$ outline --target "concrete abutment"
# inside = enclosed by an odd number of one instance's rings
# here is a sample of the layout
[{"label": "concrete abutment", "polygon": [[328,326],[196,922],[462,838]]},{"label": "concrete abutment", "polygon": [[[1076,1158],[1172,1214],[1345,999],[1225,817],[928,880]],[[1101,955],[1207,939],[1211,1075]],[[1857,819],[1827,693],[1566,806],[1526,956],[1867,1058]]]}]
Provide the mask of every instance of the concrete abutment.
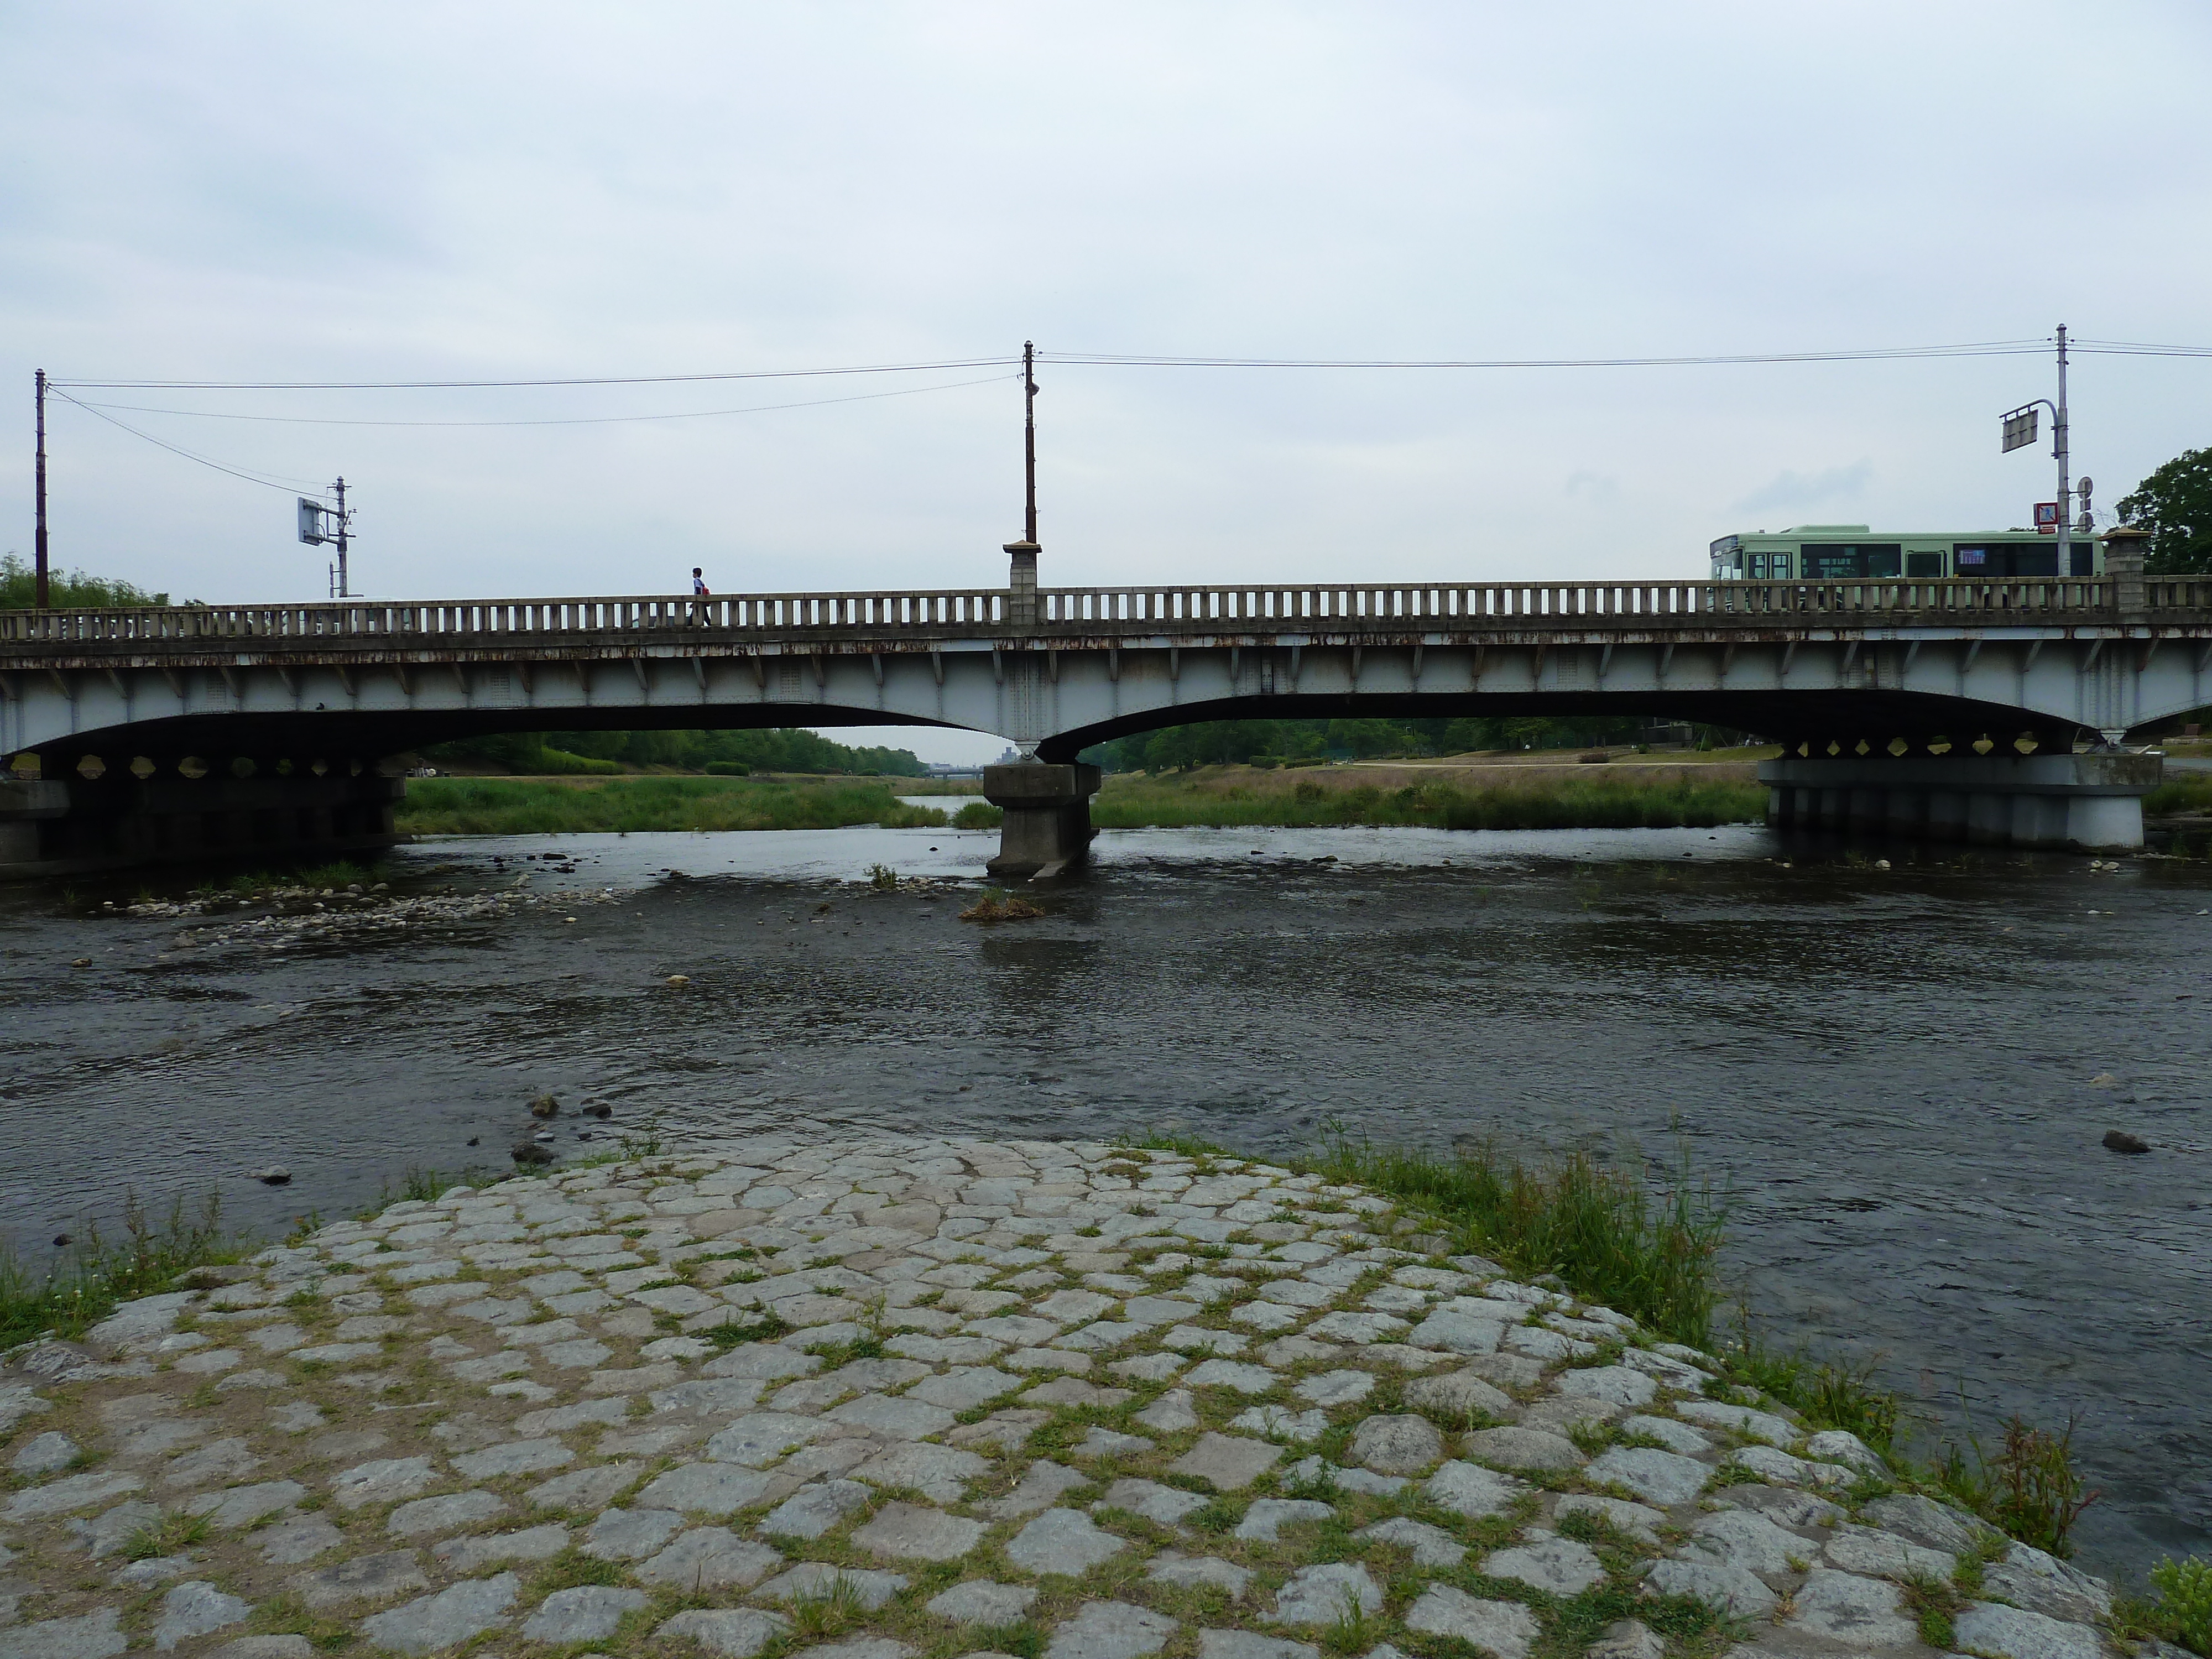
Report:
[{"label": "concrete abutment", "polygon": [[1769,787],[1768,820],[1777,828],[1876,834],[1989,846],[2098,849],[2135,848],[2144,844],[2142,798],[2162,781],[2162,760],[2155,754],[2093,752],[2023,756],[1788,757],[1761,763],[1758,775]]},{"label": "concrete abutment", "polygon": [[1021,763],[986,767],[982,778],[985,799],[1004,811],[1000,851],[986,866],[990,875],[1012,878],[1047,878],[1060,874],[1085,860],[1094,832],[1090,818],[1089,802],[1102,784],[1103,774],[1098,767],[1080,763]]}]

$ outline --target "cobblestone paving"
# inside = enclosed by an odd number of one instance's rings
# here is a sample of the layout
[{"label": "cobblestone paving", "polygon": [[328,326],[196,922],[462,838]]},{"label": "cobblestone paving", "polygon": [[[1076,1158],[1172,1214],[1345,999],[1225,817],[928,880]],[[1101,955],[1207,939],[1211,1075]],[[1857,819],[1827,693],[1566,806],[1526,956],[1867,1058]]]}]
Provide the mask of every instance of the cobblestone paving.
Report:
[{"label": "cobblestone paving", "polygon": [[1466,1656],[1928,1653],[1909,1597],[1979,1561],[1978,1598],[1951,1596],[1957,1648],[2002,1659],[2095,1659],[2112,1653],[2107,1587],[1925,1498],[1881,1493],[1880,1461],[1848,1433],[1806,1433],[1784,1407],[1723,1389],[1707,1358],[1468,1256],[1432,1256],[1381,1197],[1264,1165],[1065,1143],[911,1139],[605,1165],[404,1203],[121,1310],[79,1345],[33,1344],[0,1370],[0,1429],[12,1481],[0,1504],[0,1659],[97,1659],[137,1649],[237,1659],[309,1659],[319,1651],[942,1659],[974,1653],[1030,1659],[1299,1659]]}]

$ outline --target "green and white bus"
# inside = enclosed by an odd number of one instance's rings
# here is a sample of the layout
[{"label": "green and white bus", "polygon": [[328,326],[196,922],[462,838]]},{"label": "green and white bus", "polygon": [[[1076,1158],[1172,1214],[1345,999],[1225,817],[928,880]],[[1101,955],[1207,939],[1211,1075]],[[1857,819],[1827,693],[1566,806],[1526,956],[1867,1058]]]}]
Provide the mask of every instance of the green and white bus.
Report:
[{"label": "green and white bus", "polygon": [[[2005,580],[2059,576],[2056,535],[2029,530],[1979,532],[1875,532],[1865,525],[1812,525],[1770,534],[1765,532],[1726,535],[1709,545],[1714,580],[1828,581],[1889,579]],[[2079,532],[2069,542],[2069,577],[2087,577],[2102,573],[2102,544]]]}]

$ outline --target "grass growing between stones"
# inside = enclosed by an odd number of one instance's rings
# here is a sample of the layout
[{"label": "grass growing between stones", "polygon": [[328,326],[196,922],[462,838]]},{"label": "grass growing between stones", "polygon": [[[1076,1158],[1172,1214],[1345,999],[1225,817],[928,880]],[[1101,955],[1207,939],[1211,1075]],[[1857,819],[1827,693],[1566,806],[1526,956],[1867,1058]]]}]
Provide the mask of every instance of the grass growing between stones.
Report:
[{"label": "grass growing between stones", "polygon": [[1725,1201],[1679,1168],[1667,1189],[1654,1193],[1635,1172],[1607,1166],[1579,1150],[1543,1164],[1522,1161],[1489,1142],[1462,1148],[1447,1156],[1353,1140],[1340,1133],[1310,1167],[1335,1183],[1364,1185],[1411,1206],[1453,1235],[1457,1252],[1488,1255],[1524,1275],[1555,1274],[1583,1299],[1613,1308],[1675,1341],[1708,1347],[1720,1293],[1715,1260],[1724,1234]]},{"label": "grass growing between stones", "polygon": [[2212,1559],[2191,1559],[2184,1560],[2162,1560],[2150,1570],[2148,1578],[2160,1597],[2159,1611],[2163,1613],[2166,1628],[2154,1633],[2166,1634],[2197,1654],[2212,1656]]},{"label": "grass growing between stones", "polygon": [[1416,826],[1458,830],[1707,827],[1760,819],[1766,805],[1765,787],[1746,781],[1613,777],[1504,785],[1460,785],[1437,780],[1384,789],[1350,775],[1346,781],[1241,771],[1181,777],[1127,775],[1109,779],[1091,805],[1092,823],[1101,828]]},{"label": "grass growing between stones", "polygon": [[60,1263],[41,1275],[11,1249],[0,1249],[0,1350],[49,1333],[72,1338],[105,1317],[121,1303],[166,1291],[179,1276],[197,1267],[238,1262],[257,1247],[254,1243],[227,1233],[221,1222],[220,1200],[210,1194],[195,1216],[179,1198],[163,1218],[155,1218],[131,1194],[125,1198],[119,1234],[107,1234],[93,1224]]},{"label": "grass growing between stones", "polygon": [[2008,1534],[2063,1559],[2072,1554],[2070,1534],[2073,1525],[2100,1493],[2087,1489],[2071,1458],[2072,1420],[2062,1433],[2035,1427],[2016,1414],[2007,1422],[2002,1443],[1992,1453],[1969,1431],[1964,1449],[1955,1440],[1946,1444],[1928,1474],[1942,1493],[1984,1518]]},{"label": "grass growing between stones", "polygon": [[536,780],[442,778],[411,781],[407,799],[394,811],[397,829],[417,834],[504,835],[561,833],[826,829],[872,823],[890,828],[944,828],[949,821],[939,809],[906,806],[884,782],[850,780],[807,781],[716,777],[654,776],[558,782]]}]

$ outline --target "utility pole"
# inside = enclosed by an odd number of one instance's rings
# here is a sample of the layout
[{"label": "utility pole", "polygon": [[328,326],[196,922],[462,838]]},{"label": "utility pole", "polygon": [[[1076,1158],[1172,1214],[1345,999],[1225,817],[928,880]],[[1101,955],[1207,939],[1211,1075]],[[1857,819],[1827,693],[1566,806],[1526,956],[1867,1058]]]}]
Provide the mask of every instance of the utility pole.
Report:
[{"label": "utility pole", "polygon": [[2057,574],[2062,579],[2070,576],[2069,536],[2069,424],[2066,384],[2067,372],[2067,326],[2061,325],[2057,327],[2057,395],[2054,410],[2054,454],[2057,465]]},{"label": "utility pole", "polygon": [[1037,524],[1034,402],[1037,389],[1034,378],[1034,342],[1025,342],[1024,356],[1025,392],[1025,520],[1024,540],[1033,544],[1037,542]]},{"label": "utility pole", "polygon": [[335,482],[334,488],[337,499],[337,532],[336,541],[337,552],[333,598],[343,599],[351,597],[349,584],[347,562],[349,545],[348,517],[345,504],[345,482],[341,475]]},{"label": "utility pole", "polygon": [[42,368],[34,374],[36,413],[34,562],[35,565],[34,605],[40,609],[48,608],[50,600],[49,550],[47,507],[46,430],[46,377]]}]

